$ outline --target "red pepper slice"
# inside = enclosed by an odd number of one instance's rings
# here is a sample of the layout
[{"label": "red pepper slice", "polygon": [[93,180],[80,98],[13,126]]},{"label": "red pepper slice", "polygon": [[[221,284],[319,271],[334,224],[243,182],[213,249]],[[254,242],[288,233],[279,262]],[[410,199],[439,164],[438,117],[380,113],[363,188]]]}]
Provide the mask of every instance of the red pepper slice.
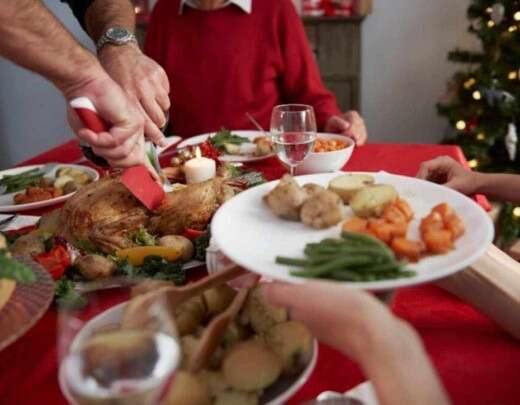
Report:
[{"label": "red pepper slice", "polygon": [[208,231],[204,231],[188,228],[187,227],[184,231],[183,236],[191,240],[193,240],[197,238],[206,234],[207,232]]},{"label": "red pepper slice", "polygon": [[50,273],[54,280],[56,280],[60,278],[71,263],[71,259],[65,247],[61,245],[56,245],[48,252],[39,254],[33,258],[41,265]]}]

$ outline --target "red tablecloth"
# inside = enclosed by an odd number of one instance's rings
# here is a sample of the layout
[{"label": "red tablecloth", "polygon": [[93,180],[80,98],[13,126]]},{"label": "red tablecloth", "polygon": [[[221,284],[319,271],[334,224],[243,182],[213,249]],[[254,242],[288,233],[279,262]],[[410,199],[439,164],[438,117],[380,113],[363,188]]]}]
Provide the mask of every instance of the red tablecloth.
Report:
[{"label": "red tablecloth", "polygon": [[[421,335],[427,350],[453,402],[457,404],[516,404],[520,402],[520,386],[517,382],[520,368],[520,343],[511,338],[491,321],[471,306],[431,284],[397,291],[393,307],[394,312],[414,325]],[[0,404],[65,404],[57,383],[56,311],[52,308],[26,335],[0,353]],[[373,171],[382,170],[399,174],[414,175],[422,161],[446,154],[464,162],[464,157],[459,149],[454,146],[371,144],[357,149],[345,170]],[[363,376],[355,364],[331,348],[321,345],[317,367],[309,380],[289,403],[296,404],[313,397],[325,390],[345,391],[363,380]],[[54,161],[69,162],[77,160],[81,156],[76,142],[72,141],[23,163],[38,163]],[[272,179],[280,176],[283,168],[273,159],[254,165]],[[128,294],[124,291],[106,291],[101,300],[103,307],[108,307],[125,299]]]}]

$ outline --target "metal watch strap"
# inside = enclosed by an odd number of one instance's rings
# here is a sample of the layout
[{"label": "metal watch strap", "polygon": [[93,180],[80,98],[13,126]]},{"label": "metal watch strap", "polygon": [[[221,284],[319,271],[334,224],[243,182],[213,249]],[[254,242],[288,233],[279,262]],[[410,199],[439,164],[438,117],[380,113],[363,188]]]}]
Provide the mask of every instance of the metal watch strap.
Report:
[{"label": "metal watch strap", "polygon": [[138,43],[136,36],[132,33],[128,32],[129,35],[127,39],[121,42],[118,42],[108,37],[107,34],[108,31],[109,30],[105,31],[96,44],[96,51],[99,52],[102,48],[102,47],[108,43],[114,45],[119,46],[124,45],[128,43]]}]

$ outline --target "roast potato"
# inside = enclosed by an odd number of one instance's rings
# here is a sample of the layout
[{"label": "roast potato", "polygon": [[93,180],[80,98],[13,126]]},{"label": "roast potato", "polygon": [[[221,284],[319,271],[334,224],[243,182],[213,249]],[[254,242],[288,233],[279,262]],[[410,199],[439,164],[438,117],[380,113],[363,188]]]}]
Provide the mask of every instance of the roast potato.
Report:
[{"label": "roast potato", "polygon": [[312,336],[308,329],[302,322],[290,321],[275,325],[267,334],[265,339],[268,346],[281,360],[283,365],[283,373],[286,375],[293,375],[298,373],[306,366],[310,359],[312,350]]},{"label": "roast potato", "polygon": [[300,218],[303,223],[316,229],[324,229],[338,224],[343,218],[343,205],[339,196],[332,192],[325,190],[316,193],[307,199],[303,204],[300,213]]},{"label": "roast potato", "polygon": [[34,256],[45,252],[45,245],[38,235],[38,233],[33,231],[27,234],[21,236],[11,245],[10,250],[12,254],[23,256]]},{"label": "roast potato", "polygon": [[211,405],[211,399],[207,385],[201,378],[187,371],[180,370],[175,373],[175,377],[166,397],[163,403],[165,405]]},{"label": "roast potato", "polygon": [[355,215],[362,218],[379,217],[381,216],[385,207],[390,204],[395,202],[398,196],[396,189],[390,185],[385,185],[379,184],[377,185],[368,186],[360,190],[354,195],[350,201],[350,205]]},{"label": "roast potato", "polygon": [[225,380],[231,387],[237,390],[251,392],[262,389],[272,384],[280,376],[282,369],[282,362],[264,343],[257,339],[239,343],[232,348],[226,355],[223,361],[222,370]]},{"label": "roast potato", "polygon": [[219,393],[215,398],[214,405],[258,405],[258,399],[256,394],[233,390],[229,390]]},{"label": "roast potato", "polygon": [[313,183],[307,183],[302,187],[305,192],[306,192],[308,198],[320,192],[325,191],[325,188],[320,185]]},{"label": "roast potato", "polygon": [[203,369],[196,375],[203,381],[204,381],[208,388],[211,397],[215,397],[219,394],[229,389],[230,387],[226,382],[222,373],[223,372]]},{"label": "roast potato", "polygon": [[261,291],[259,285],[250,290],[245,304],[240,317],[241,324],[249,324],[256,333],[261,334],[266,333],[278,323],[287,321],[288,316],[285,308],[273,306],[266,301]]},{"label": "roast potato", "polygon": [[86,279],[91,280],[95,280],[101,278],[105,278],[111,276],[115,272],[117,267],[115,263],[111,260],[103,256],[95,254],[89,254],[84,256],[80,256],[74,263],[74,265],[78,270]]},{"label": "roast potato", "polygon": [[334,178],[329,184],[328,189],[333,192],[337,194],[342,199],[344,203],[348,204],[352,198],[355,194],[357,192],[368,185],[371,185],[375,183],[373,176],[362,174],[346,174]]},{"label": "roast potato", "polygon": [[168,236],[163,236],[158,239],[158,245],[175,249],[181,251],[181,256],[183,261],[189,261],[193,257],[194,253],[194,246],[192,242],[187,238],[183,236],[177,235],[166,235]]},{"label": "roast potato", "polygon": [[49,213],[42,216],[39,221],[37,226],[38,234],[42,236],[47,236],[45,237],[53,236],[57,233],[60,227],[61,219],[61,210],[54,210]]},{"label": "roast potato", "polygon": [[237,292],[226,284],[222,284],[222,285],[203,291],[203,298],[207,309],[208,315],[213,316],[218,314],[224,311],[228,307],[235,296]]},{"label": "roast potato", "polygon": [[176,308],[174,315],[178,330],[179,335],[182,336],[194,333],[202,323],[206,315],[206,310],[205,305],[201,296],[193,297]]},{"label": "roast potato", "polygon": [[270,208],[273,213],[281,218],[296,221],[298,221],[300,217],[300,209],[307,197],[307,193],[299,186],[292,176],[288,175],[284,175],[276,187],[263,197],[264,201]]}]

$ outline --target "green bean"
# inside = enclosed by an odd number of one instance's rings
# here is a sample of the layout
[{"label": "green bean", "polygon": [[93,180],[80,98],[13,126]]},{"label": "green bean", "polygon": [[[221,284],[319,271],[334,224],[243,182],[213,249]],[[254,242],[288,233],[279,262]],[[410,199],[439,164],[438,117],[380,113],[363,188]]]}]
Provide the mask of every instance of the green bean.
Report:
[{"label": "green bean", "polygon": [[283,257],[279,256],[277,257],[276,258],[276,263],[285,265],[303,267],[311,263],[307,260],[303,259],[298,259]]},{"label": "green bean", "polygon": [[359,256],[357,257],[340,257],[336,259],[317,265],[304,267],[304,271],[307,273],[312,274],[316,277],[323,276],[327,275],[334,271],[348,268],[354,266],[359,266],[368,264],[372,262],[372,258],[368,256]]}]

